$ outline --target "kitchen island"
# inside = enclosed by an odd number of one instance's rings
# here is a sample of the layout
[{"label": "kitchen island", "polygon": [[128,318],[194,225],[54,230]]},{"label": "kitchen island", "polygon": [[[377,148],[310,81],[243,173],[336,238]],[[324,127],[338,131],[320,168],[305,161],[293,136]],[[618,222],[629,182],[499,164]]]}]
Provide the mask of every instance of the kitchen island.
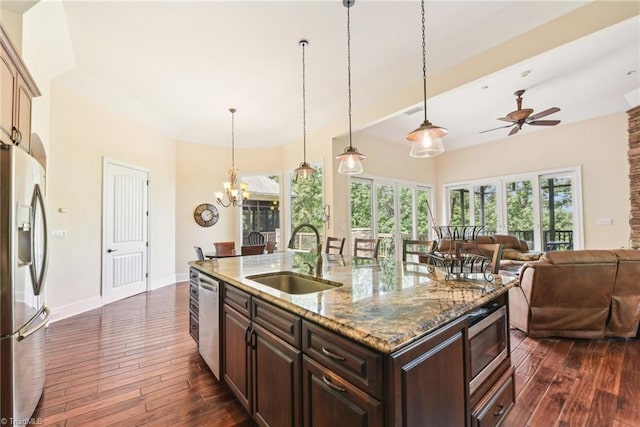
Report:
[{"label": "kitchen island", "polygon": [[252,275],[283,271],[306,274],[317,262],[314,254],[296,252],[191,262],[192,278],[200,273],[221,283],[220,346],[222,377],[258,423],[264,425],[496,425],[513,402],[513,372],[510,361],[507,310],[507,290],[518,282],[511,276],[496,276],[492,282],[479,275],[475,280],[444,280],[444,272],[424,265],[387,260],[353,259],[336,255],[324,255],[319,280],[342,285],[325,291],[293,296],[246,278]]}]

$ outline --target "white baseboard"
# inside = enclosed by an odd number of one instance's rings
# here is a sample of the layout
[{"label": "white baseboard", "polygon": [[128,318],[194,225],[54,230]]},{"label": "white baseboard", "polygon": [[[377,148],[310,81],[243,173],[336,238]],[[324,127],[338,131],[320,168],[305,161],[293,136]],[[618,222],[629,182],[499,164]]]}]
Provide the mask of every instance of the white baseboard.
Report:
[{"label": "white baseboard", "polygon": [[149,290],[154,290],[159,289],[166,286],[175,284],[177,282],[177,278],[176,275],[170,275],[160,278],[151,278],[149,286]]},{"label": "white baseboard", "polygon": [[96,296],[90,298],[57,307],[51,307],[53,314],[51,320],[52,323],[78,314],[98,308],[102,306],[102,296]]},{"label": "white baseboard", "polygon": [[187,273],[183,273],[179,274],[176,275],[176,283],[188,281],[190,280],[190,277],[188,271]]}]

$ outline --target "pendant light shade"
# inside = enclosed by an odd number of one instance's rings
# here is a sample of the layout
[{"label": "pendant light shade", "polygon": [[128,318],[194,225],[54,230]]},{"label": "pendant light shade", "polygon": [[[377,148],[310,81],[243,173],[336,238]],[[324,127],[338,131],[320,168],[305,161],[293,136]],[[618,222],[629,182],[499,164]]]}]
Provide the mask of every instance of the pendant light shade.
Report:
[{"label": "pendant light shade", "polygon": [[351,118],[352,114],[351,107],[352,102],[351,95],[351,52],[350,15],[349,11],[351,6],[355,3],[355,0],[343,0],[343,4],[347,9],[347,48],[348,70],[348,98],[349,138],[349,147],[346,147],[343,153],[337,156],[336,159],[339,160],[338,173],[342,174],[351,175],[359,174],[363,172],[362,160],[363,160],[367,157],[359,152],[356,148],[352,146],[352,122]]},{"label": "pendant light shade", "polygon": [[303,162],[295,169],[296,177],[305,179],[316,173],[316,171],[306,160],[306,78],[305,55],[305,49],[310,43],[306,40],[300,40],[299,44],[302,48],[302,90],[303,112]]},{"label": "pendant light shade", "polygon": [[425,25],[425,1],[421,0],[422,27],[422,50],[423,72],[423,79],[424,121],[418,128],[414,130],[407,136],[407,140],[411,142],[410,156],[420,158],[437,156],[445,151],[441,138],[448,133],[447,129],[432,124],[427,117],[426,71],[426,48]]}]

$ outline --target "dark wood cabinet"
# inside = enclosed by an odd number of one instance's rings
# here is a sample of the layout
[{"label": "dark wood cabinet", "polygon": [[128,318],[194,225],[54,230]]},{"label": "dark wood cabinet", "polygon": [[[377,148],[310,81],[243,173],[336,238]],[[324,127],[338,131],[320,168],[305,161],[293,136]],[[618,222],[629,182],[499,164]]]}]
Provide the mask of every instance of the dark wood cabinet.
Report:
[{"label": "dark wood cabinet", "polygon": [[300,391],[301,351],[289,343],[300,343],[300,319],[294,315],[253,297],[225,283],[223,294],[223,378],[242,404],[253,416],[259,426],[287,426],[296,427],[301,425],[301,395]]},{"label": "dark wood cabinet", "polygon": [[32,97],[41,95],[26,67],[10,41],[4,29],[0,25],[0,142],[7,144],[15,144],[21,146],[25,151],[30,152]]},{"label": "dark wood cabinet", "polygon": [[389,414],[388,425],[401,426],[462,426],[469,425],[469,411],[467,407],[468,398],[469,366],[467,354],[466,327],[466,320],[462,318],[449,324],[433,334],[427,336],[391,355],[389,373],[390,379]]},{"label": "dark wood cabinet", "polygon": [[250,370],[250,358],[249,335],[251,331],[251,321],[245,316],[237,312],[236,310],[225,303],[223,309],[223,379],[234,393],[242,405],[249,411],[251,411]]},{"label": "dark wood cabinet", "polygon": [[286,343],[254,322],[251,340],[252,353],[253,407],[254,418],[259,425],[270,426],[293,427],[301,425],[300,398],[300,376],[301,352],[297,349]]},{"label": "dark wood cabinet", "polygon": [[337,427],[367,426],[374,427],[384,426],[384,409],[383,404],[327,368],[305,355],[303,359],[303,410],[305,427],[322,427],[326,426]]}]

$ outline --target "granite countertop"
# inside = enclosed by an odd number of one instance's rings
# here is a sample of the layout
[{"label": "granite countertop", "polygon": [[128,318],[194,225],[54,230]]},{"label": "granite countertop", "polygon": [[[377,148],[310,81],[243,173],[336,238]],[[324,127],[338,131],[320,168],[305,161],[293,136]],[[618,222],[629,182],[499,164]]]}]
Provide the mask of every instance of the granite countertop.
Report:
[{"label": "granite countertop", "polygon": [[304,262],[316,263],[313,254],[301,252],[284,252],[263,255],[217,259],[192,262],[188,264],[206,274],[227,282],[249,293],[383,353],[390,353],[506,292],[518,283],[514,276],[499,275],[492,283],[480,278],[476,280],[444,280],[444,272],[437,269],[430,273],[425,264],[406,263],[383,259],[379,260],[355,259],[338,255],[323,255],[323,266],[322,279],[342,283],[341,287],[322,292],[300,295],[287,294],[246,278],[248,275],[281,271],[291,271],[307,275],[308,269]]}]

